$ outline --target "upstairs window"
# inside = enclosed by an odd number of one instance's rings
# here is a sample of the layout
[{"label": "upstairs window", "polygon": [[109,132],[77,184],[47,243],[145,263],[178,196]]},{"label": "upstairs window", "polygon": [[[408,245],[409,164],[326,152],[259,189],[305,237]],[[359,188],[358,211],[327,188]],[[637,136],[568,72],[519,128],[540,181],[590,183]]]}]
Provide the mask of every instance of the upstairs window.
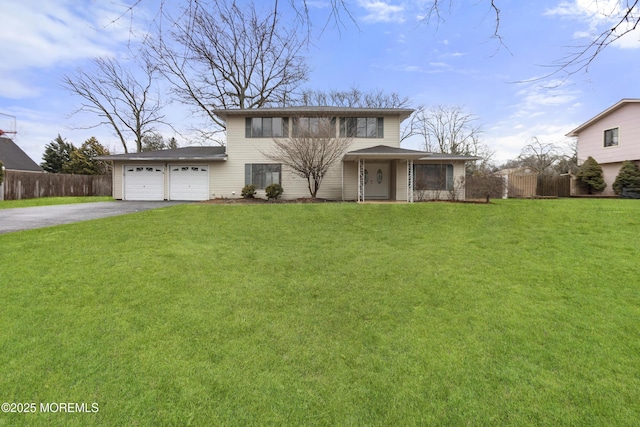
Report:
[{"label": "upstairs window", "polygon": [[340,136],[343,137],[372,138],[384,138],[384,121],[382,117],[375,118],[355,117],[344,117],[340,119]]},{"label": "upstairs window", "polygon": [[336,121],[335,117],[330,118],[328,117],[298,117],[293,119],[293,137],[335,137],[336,133]]},{"label": "upstairs window", "polygon": [[248,117],[245,121],[245,138],[261,138],[284,137],[288,137],[289,131],[288,133],[289,120],[288,118],[276,117],[268,117],[264,118],[258,117]]},{"label": "upstairs window", "polygon": [[614,129],[609,129],[604,131],[604,147],[607,147],[618,146],[618,128],[612,128]]}]

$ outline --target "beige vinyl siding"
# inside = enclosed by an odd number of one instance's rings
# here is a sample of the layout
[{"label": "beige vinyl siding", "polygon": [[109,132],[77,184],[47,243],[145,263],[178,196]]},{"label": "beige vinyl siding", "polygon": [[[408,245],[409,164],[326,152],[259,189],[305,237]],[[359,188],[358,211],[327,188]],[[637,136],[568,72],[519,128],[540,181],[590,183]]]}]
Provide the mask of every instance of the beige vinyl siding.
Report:
[{"label": "beige vinyl siding", "polygon": [[357,162],[343,162],[344,172],[344,200],[357,200],[358,195],[357,191],[358,185],[358,166]]},{"label": "beige vinyl siding", "polygon": [[404,160],[398,160],[396,168],[396,200],[407,200],[408,187],[407,178],[407,169],[408,161]]},{"label": "beige vinyl siding", "polygon": [[117,200],[122,200],[123,196],[124,187],[123,186],[123,163],[115,161],[113,167],[113,187],[112,185],[113,198]]},{"label": "beige vinyl siding", "polygon": [[[227,150],[228,160],[216,168],[217,180],[211,179],[211,191],[215,193],[215,197],[238,198],[244,185],[244,166],[248,163],[275,163],[264,156],[273,146],[273,138],[245,138],[245,118],[232,116],[227,119]],[[398,117],[388,116],[384,118],[384,138],[354,138],[348,151],[352,151],[379,145],[386,145],[399,148],[399,136],[400,130]],[[342,199],[342,169],[341,162],[336,162],[329,170],[321,185],[318,197],[330,199]],[[281,184],[284,190],[282,197],[286,199],[292,199],[310,196],[306,179],[299,177],[283,166]],[[353,200],[357,199],[357,163],[351,162],[345,164],[345,187],[349,194],[345,194],[345,198]],[[264,197],[264,191],[258,189],[257,196]]]}]

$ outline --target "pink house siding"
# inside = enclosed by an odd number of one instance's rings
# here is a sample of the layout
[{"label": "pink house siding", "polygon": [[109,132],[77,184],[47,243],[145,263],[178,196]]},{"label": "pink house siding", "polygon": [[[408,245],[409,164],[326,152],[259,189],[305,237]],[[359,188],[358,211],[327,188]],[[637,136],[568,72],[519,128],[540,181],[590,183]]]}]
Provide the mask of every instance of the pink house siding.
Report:
[{"label": "pink house siding", "polygon": [[[583,163],[590,155],[602,166],[607,187],[603,193],[605,195],[613,195],[612,185],[624,160],[640,161],[640,99],[624,99],[573,130],[567,136],[578,138],[577,151],[579,163]],[[618,128],[618,145],[604,147],[604,131]]]}]

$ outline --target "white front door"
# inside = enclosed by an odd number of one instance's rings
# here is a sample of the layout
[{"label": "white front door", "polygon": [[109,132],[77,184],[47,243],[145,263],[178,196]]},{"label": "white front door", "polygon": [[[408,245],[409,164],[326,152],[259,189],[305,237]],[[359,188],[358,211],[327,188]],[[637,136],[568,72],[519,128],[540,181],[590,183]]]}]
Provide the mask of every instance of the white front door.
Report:
[{"label": "white front door", "polygon": [[389,163],[371,163],[365,162],[365,200],[370,199],[389,199],[390,175],[390,167]]}]

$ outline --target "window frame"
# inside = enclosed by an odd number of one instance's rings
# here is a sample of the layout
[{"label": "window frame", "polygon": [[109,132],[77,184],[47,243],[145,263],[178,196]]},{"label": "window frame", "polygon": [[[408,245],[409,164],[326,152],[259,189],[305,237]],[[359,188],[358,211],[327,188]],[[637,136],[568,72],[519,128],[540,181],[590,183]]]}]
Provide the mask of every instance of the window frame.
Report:
[{"label": "window frame", "polygon": [[[413,190],[442,191],[450,191],[454,189],[454,165],[450,163],[414,163],[414,168],[413,173],[414,177],[413,182]],[[418,169],[420,168],[428,169],[433,168],[440,176],[434,174],[431,176],[428,175],[425,181],[426,188],[420,189],[416,187],[419,181],[419,174]],[[441,176],[444,171],[444,180]]]},{"label": "window frame", "polygon": [[[263,189],[272,184],[281,184],[282,180],[282,164],[276,163],[245,163],[245,185],[254,185],[256,189]],[[274,173],[277,173],[277,182],[273,181]],[[264,168],[265,170],[256,172],[255,168]],[[266,170],[271,167],[278,170]],[[263,178],[256,178],[262,174]]]},{"label": "window frame", "polygon": [[[619,146],[619,127],[615,127],[613,128],[605,129],[603,132],[603,147],[606,148],[616,147]],[[608,133],[611,133],[611,137],[607,138]],[[610,141],[608,144],[608,140]]]},{"label": "window frame", "polygon": [[[335,138],[336,134],[336,117],[320,116],[300,116],[292,118],[292,136],[295,138],[315,137],[326,138]],[[326,135],[320,135],[318,131],[320,128],[320,121],[329,119],[330,123],[331,134]],[[302,127],[303,132],[300,131]]]},{"label": "window frame", "polygon": [[[245,117],[245,138],[287,138],[289,135],[289,117]],[[275,135],[273,130],[279,127],[281,131],[281,135]],[[274,126],[275,120],[279,120],[280,126]],[[269,132],[265,132],[265,129],[269,129]]]},{"label": "window frame", "polygon": [[340,124],[339,133],[340,137],[347,137],[360,138],[375,139],[384,138],[384,117],[340,117]]}]

